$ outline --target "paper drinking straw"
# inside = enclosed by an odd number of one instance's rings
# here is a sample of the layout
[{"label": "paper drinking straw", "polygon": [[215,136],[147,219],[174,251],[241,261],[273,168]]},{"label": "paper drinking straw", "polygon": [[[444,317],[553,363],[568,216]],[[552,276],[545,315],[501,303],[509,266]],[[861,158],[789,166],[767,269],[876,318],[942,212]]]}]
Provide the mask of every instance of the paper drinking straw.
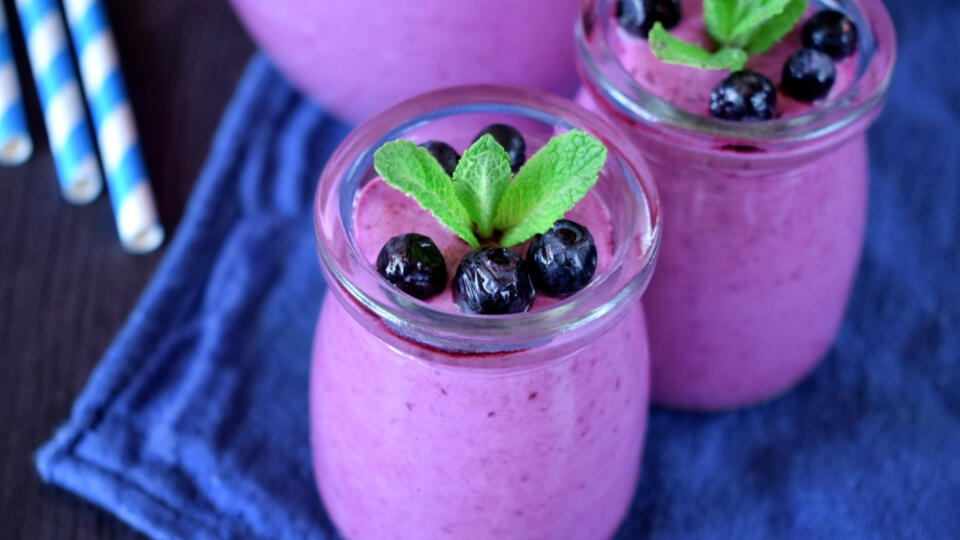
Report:
[{"label": "paper drinking straw", "polygon": [[55,0],[15,0],[27,44],[27,50],[41,103],[52,154],[58,171],[62,194],[67,201],[76,204],[88,203],[96,198],[102,189],[103,181],[85,112],[81,91],[73,65],[62,16]]},{"label": "paper drinking straw", "polygon": [[9,166],[20,165],[29,158],[33,150],[33,144],[29,131],[20,90],[20,84],[15,61],[11,48],[10,39],[5,13],[0,4],[0,164]]},{"label": "paper drinking straw", "polygon": [[156,207],[140,146],[131,106],[120,69],[115,41],[101,0],[63,0],[74,46],[80,59],[80,73],[96,131],[120,239],[124,248],[133,253],[144,253],[156,249],[163,241],[164,231],[158,219]]}]

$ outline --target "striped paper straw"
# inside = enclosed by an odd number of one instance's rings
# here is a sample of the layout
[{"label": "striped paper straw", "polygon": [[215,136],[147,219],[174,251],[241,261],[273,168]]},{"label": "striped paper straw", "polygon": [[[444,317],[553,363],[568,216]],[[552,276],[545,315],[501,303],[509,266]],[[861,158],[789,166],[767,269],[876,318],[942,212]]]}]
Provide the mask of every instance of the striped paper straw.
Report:
[{"label": "striped paper straw", "polygon": [[29,131],[20,90],[20,84],[14,57],[12,53],[8,28],[5,12],[0,4],[0,164],[11,166],[21,164],[29,158],[33,150],[33,144]]},{"label": "striped paper straw", "polygon": [[63,20],[55,0],[15,0],[27,44],[27,50],[41,103],[51,149],[58,172],[62,194],[67,201],[76,204],[88,203],[96,198],[102,189],[103,181],[85,113],[85,109],[65,31]]},{"label": "striped paper straw", "polygon": [[100,0],[63,0],[75,49],[80,58],[80,73],[95,126],[120,239],[124,248],[135,253],[144,253],[156,249],[163,241],[164,231],[159,221],[155,203],[140,146],[133,114],[119,65],[117,49],[105,10]]}]

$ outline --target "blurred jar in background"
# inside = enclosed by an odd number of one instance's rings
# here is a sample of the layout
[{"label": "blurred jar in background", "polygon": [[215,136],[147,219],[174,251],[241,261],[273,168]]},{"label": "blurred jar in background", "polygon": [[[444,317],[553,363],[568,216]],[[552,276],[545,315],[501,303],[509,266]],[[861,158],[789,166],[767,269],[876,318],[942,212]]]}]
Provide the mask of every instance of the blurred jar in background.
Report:
[{"label": "blurred jar in background", "polygon": [[358,122],[403,99],[437,88],[472,83],[497,83],[537,88],[572,97],[578,83],[574,60],[573,28],[580,0],[230,0],[240,18],[254,38],[293,83],[335,115],[350,122]]}]

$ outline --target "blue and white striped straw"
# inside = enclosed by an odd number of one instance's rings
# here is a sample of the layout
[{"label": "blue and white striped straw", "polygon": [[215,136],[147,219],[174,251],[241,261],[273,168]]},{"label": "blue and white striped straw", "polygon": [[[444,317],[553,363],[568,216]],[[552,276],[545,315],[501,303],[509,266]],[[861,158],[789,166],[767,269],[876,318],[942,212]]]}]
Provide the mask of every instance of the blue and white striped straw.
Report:
[{"label": "blue and white striped straw", "polygon": [[116,44],[101,0],[65,0],[64,5],[75,48],[80,59],[80,71],[87,99],[94,122],[120,239],[124,248],[135,253],[144,253],[156,249],[163,241],[164,231],[159,221],[154,198],[141,150],[133,114],[119,64]]},{"label": "blue and white striped straw", "polygon": [[81,90],[74,67],[62,17],[56,0],[15,0],[27,44],[27,50],[41,103],[51,149],[58,171],[62,194],[67,201],[76,204],[88,203],[96,198],[102,189],[103,181],[85,112]]},{"label": "blue and white striped straw", "polygon": [[9,31],[5,13],[0,4],[0,164],[11,166],[21,164],[29,158],[33,150],[33,143],[30,135],[23,104],[15,60],[12,52]]}]

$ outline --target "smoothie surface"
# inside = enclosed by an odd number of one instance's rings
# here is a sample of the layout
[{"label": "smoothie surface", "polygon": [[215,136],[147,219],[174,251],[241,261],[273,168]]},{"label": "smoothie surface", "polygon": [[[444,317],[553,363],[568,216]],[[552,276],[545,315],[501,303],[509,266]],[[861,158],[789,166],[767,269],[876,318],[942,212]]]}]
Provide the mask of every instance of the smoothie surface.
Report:
[{"label": "smoothie surface", "polygon": [[[618,36],[612,46],[622,65],[642,88],[659,98],[689,112],[709,117],[708,106],[711,92],[730,72],[723,70],[708,70],[662,62],[652,54],[647,40],[633,36],[618,28]],[[770,79],[778,89],[776,110],[773,118],[787,118],[802,115],[844,94],[856,81],[857,54],[836,62],[836,80],[830,92],[825,98],[811,104],[798,101],[785,95],[779,88],[784,64],[791,55],[802,48],[801,30],[803,25],[817,10],[811,7],[790,33],[764,54],[751,56],[744,68],[761,73]],[[710,50],[715,47],[703,21],[703,0],[681,0],[682,19],[677,26],[669,30],[670,34],[682,40],[697,44]]]},{"label": "smoothie surface", "polygon": [[[374,266],[380,250],[391,237],[408,233],[417,233],[430,237],[442,252],[447,266],[448,283],[444,291],[426,301],[433,308],[453,312],[459,312],[454,304],[451,284],[461,258],[471,250],[470,246],[444,227],[428,212],[420,207],[414,199],[388,185],[379,177],[366,184],[357,196],[354,208],[354,220],[359,247],[364,257]],[[603,274],[611,259],[613,244],[609,212],[598,196],[591,192],[568,212],[565,217],[586,227],[594,238],[598,257],[597,269],[593,281]],[[561,301],[538,293],[529,311],[542,310]],[[510,248],[522,257],[526,255],[528,242]]]}]

